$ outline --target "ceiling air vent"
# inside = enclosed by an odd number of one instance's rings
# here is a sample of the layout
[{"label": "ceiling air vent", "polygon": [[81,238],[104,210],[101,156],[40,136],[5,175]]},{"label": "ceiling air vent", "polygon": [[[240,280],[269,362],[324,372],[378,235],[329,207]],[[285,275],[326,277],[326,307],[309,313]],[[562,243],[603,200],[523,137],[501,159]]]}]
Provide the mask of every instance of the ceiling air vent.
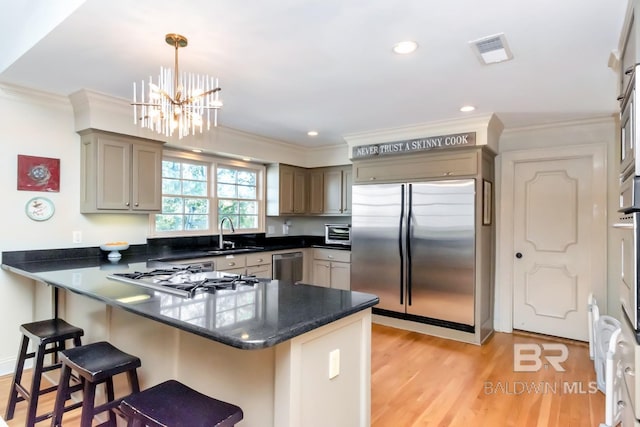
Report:
[{"label": "ceiling air vent", "polygon": [[469,43],[481,62],[486,65],[506,61],[512,59],[513,55],[509,48],[505,37],[503,33],[485,37],[477,40],[471,41]]}]

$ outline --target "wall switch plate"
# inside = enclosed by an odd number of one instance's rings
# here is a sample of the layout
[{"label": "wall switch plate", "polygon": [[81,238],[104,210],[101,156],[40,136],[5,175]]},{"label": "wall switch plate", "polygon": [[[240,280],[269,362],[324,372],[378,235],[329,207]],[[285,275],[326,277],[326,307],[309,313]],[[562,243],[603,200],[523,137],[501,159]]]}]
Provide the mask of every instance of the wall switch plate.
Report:
[{"label": "wall switch plate", "polygon": [[82,241],[82,232],[80,231],[73,231],[72,235],[72,239],[73,243],[81,243]]},{"label": "wall switch plate", "polygon": [[340,374],[340,349],[335,349],[329,353],[329,379],[332,379],[336,377]]}]

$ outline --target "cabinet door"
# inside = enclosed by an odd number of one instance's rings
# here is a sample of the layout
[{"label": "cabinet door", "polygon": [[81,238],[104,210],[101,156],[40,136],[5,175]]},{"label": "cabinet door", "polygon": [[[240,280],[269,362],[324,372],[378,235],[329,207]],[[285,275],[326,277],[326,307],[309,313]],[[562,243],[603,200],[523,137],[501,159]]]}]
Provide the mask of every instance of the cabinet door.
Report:
[{"label": "cabinet door", "polygon": [[126,142],[101,137],[98,141],[97,163],[96,166],[97,171],[96,208],[100,209],[121,210],[125,211],[129,210],[130,202],[131,162],[131,144]]},{"label": "cabinet door", "polygon": [[294,213],[294,171],[292,168],[281,166],[279,174],[279,209],[280,213]]},{"label": "cabinet door", "polygon": [[312,284],[325,287],[331,287],[331,263],[326,261],[318,260],[313,260],[313,279]]},{"label": "cabinet door", "polygon": [[133,144],[132,149],[133,174],[132,179],[132,204],[131,208],[134,210],[153,211],[161,211],[161,205],[162,147],[157,145]]},{"label": "cabinet door", "polygon": [[351,196],[352,192],[353,170],[351,166],[343,168],[342,175],[342,214],[351,215],[352,211],[351,210],[352,203]]},{"label": "cabinet door", "polygon": [[264,264],[260,265],[247,267],[247,274],[252,275],[258,278],[265,278],[272,279],[272,264]]},{"label": "cabinet door", "polygon": [[307,212],[307,174],[306,170],[297,167],[294,171],[293,181],[294,179],[293,189],[294,193],[293,198],[293,212],[298,214]]},{"label": "cabinet door", "polygon": [[470,149],[459,149],[442,153],[430,153],[399,158],[354,161],[354,181],[359,182],[395,182],[401,180],[448,177],[469,176],[477,175],[479,169],[481,148],[474,147]]},{"label": "cabinet door", "polygon": [[339,168],[331,168],[333,169],[326,170],[324,174],[324,213],[329,214],[342,214],[342,170]]},{"label": "cabinet door", "polygon": [[636,61],[636,47],[635,20],[632,20],[629,27],[628,32],[625,36],[624,46],[622,50],[620,65],[620,95],[624,95],[626,91],[630,81]]},{"label": "cabinet door", "polygon": [[331,265],[330,277],[331,287],[333,288],[345,290],[350,290],[350,263],[332,262]]},{"label": "cabinet door", "polygon": [[324,205],[324,173],[322,169],[318,170],[315,170],[309,173],[309,212],[313,214],[319,214],[323,213]]}]

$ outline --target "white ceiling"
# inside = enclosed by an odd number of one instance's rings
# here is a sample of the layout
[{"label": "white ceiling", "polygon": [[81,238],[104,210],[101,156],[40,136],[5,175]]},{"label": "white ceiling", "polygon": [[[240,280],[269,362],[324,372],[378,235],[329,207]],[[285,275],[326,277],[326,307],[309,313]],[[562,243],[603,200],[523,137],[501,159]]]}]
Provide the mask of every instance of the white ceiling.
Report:
[{"label": "white ceiling", "polygon": [[[0,81],[65,95],[84,88],[127,99],[132,97],[132,82],[157,77],[160,66],[173,67],[173,49],[163,41],[166,33],[181,33],[189,39],[189,47],[180,50],[180,70],[220,77],[224,107],[219,117],[221,125],[302,145],[343,144],[343,135],[465,117],[458,109],[465,103],[478,107],[474,114],[496,113],[507,128],[580,118],[614,114],[618,110],[616,73],[607,66],[611,52],[616,52],[628,0],[543,0],[527,1],[501,0],[257,0],[55,0],[1,0],[0,26],[4,31],[4,45],[0,52]],[[489,65],[481,65],[467,42],[503,32],[515,57],[512,61]],[[409,38],[417,41],[420,47],[412,56],[400,56],[391,52],[392,44]],[[312,139],[305,134],[312,129],[321,133]]]}]

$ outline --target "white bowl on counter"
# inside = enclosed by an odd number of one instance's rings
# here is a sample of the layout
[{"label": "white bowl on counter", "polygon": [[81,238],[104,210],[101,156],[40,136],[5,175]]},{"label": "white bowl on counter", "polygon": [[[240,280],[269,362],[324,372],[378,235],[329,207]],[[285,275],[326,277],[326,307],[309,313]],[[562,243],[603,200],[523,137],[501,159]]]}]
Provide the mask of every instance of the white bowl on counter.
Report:
[{"label": "white bowl on counter", "polygon": [[129,248],[129,243],[121,243],[115,244],[107,243],[99,246],[101,250],[110,252],[108,255],[108,259],[112,261],[116,261],[120,259],[121,255],[119,251],[125,250]]}]

